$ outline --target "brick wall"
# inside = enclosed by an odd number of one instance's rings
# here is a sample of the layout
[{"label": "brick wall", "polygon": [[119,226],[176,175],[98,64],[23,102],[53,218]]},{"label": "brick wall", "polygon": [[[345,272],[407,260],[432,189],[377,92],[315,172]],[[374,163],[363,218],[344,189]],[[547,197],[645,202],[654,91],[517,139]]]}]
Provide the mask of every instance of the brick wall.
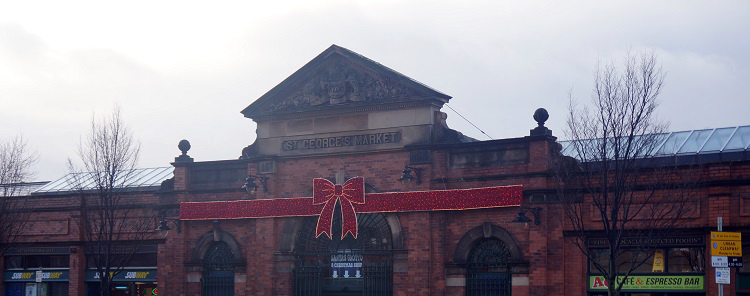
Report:
[{"label": "brick wall", "polygon": [[[520,246],[529,274],[519,274],[521,278],[530,277],[531,286],[513,287],[519,291],[547,291],[550,285],[562,283],[562,276],[547,272],[548,262],[561,270],[563,251],[548,251],[547,243],[559,243],[562,239],[559,220],[545,218],[541,226],[511,223],[518,210],[514,208],[480,210],[400,213],[398,217],[405,248],[394,255],[394,295],[438,295],[463,293],[463,286],[447,286],[447,265],[452,264],[456,245],[466,232],[487,222],[507,229]],[[299,197],[310,196],[313,178],[332,178],[338,173],[345,173],[348,177],[363,176],[366,182],[380,192],[451,189],[520,184],[528,188],[545,189],[548,181],[545,177],[525,175],[547,171],[546,150],[548,146],[547,141],[531,141],[527,144],[532,161],[501,166],[452,168],[448,164],[449,149],[433,151],[432,164],[410,165],[424,169],[422,184],[397,182],[402,170],[409,160],[408,152],[399,151],[330,157],[313,157],[276,160],[276,173],[264,174],[268,179],[269,194],[259,191],[253,196],[243,192],[199,192],[178,195],[178,201],[199,201]],[[246,283],[236,283],[235,289],[250,295],[289,295],[292,291],[292,268],[294,264],[282,255],[273,253],[279,248],[277,243],[286,218],[239,220],[221,223],[222,230],[229,232],[242,244],[248,260],[245,272],[248,279]],[[208,226],[209,221],[185,221],[188,230],[183,233],[185,252],[191,252],[190,247]],[[248,162],[248,174],[255,175],[255,164]],[[175,173],[189,175],[190,164],[185,164],[186,172]],[[484,176],[501,176],[497,178],[483,180]],[[554,260],[547,260],[548,253],[555,256]],[[194,295],[192,290],[188,288],[187,295]],[[549,215],[551,211],[544,211],[542,215]]]},{"label": "brick wall", "polygon": [[[84,296],[86,289],[85,275],[86,265],[86,254],[84,245],[85,241],[80,232],[80,212],[78,196],[68,193],[36,195],[24,197],[23,208],[30,213],[25,218],[24,231],[16,239],[16,246],[47,247],[67,247],[73,250],[69,255],[69,283],[68,290],[70,296]],[[158,198],[151,192],[144,192],[135,194],[126,198],[126,203],[136,207],[135,211],[140,219],[148,219],[155,222],[157,215],[154,209],[157,204]],[[182,254],[182,252],[173,252],[170,254]],[[166,259],[159,262],[170,262]],[[0,293],[4,293],[4,289],[0,289]]]},{"label": "brick wall", "polygon": [[[479,209],[475,210],[397,213],[404,249],[394,251],[394,295],[464,295],[465,268],[453,260],[457,245],[468,232],[487,223],[505,229],[517,243],[522,254],[520,268],[514,271],[513,295],[586,295],[587,260],[563,233],[569,229],[560,205],[544,201],[533,204],[527,195],[521,203],[542,208],[540,225],[511,223],[519,208]],[[450,165],[450,156],[457,147],[446,145],[432,149],[432,163],[412,165],[423,169],[422,184],[398,182],[401,172],[409,160],[409,151],[399,150],[361,154],[350,154],[316,157],[276,159],[276,173],[262,174],[268,178],[268,193],[259,189],[254,195],[246,192],[237,183],[218,188],[190,188],[189,179],[192,163],[179,163],[175,169],[174,191],[157,197],[148,192],[135,198],[144,205],[148,205],[151,215],[157,216],[158,209],[176,208],[181,201],[208,201],[299,197],[310,196],[313,178],[329,178],[344,172],[348,177],[361,176],[378,192],[455,189],[505,185],[523,185],[527,192],[554,192],[554,182],[548,173],[547,158],[551,144],[547,138],[528,138],[524,140],[498,141],[491,144],[501,146],[511,142],[517,149],[519,141],[528,148],[529,162],[479,167],[458,167]],[[182,221],[182,232],[171,231],[164,237],[155,238],[159,242],[158,267],[160,292],[164,295],[199,295],[202,265],[192,257],[198,240],[216,227],[232,236],[239,244],[244,264],[236,269],[235,294],[240,295],[290,295],[293,290],[294,256],[281,250],[280,240],[291,218],[222,220],[217,227],[209,221]],[[703,184],[695,189],[699,207],[695,216],[691,216],[682,227],[695,231],[708,231],[715,227],[716,216],[723,216],[726,229],[750,232],[750,162],[737,162],[703,166],[698,173]],[[21,243],[32,244],[53,243],[78,247],[78,253],[71,255],[71,295],[83,296],[85,259],[76,221],[75,201],[69,196],[47,196],[33,198],[33,206],[44,210],[31,216],[32,229],[19,239]],[[246,163],[248,175],[257,175],[256,161],[237,160]],[[706,276],[707,287],[712,287],[712,277]],[[707,295],[715,295],[715,289],[707,289]],[[714,270],[709,267],[705,274],[710,275]],[[595,220],[588,222],[596,229]],[[726,292],[733,292],[733,287],[727,287]]]}]

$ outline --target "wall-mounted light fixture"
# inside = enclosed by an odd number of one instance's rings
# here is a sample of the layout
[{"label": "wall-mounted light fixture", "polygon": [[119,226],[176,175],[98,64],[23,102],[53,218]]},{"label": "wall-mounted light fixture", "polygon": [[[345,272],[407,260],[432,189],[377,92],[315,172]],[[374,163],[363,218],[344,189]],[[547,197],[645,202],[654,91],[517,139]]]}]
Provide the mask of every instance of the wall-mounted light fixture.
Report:
[{"label": "wall-mounted light fixture", "polygon": [[541,221],[540,216],[539,216],[542,209],[543,208],[535,207],[521,207],[516,218],[511,222],[518,223],[527,223],[532,222],[532,220],[526,216],[526,212],[531,212],[533,216],[533,221],[535,225],[539,225]]},{"label": "wall-mounted light fixture", "polygon": [[214,220],[212,221],[213,229],[213,240],[217,242],[221,240],[220,231],[220,226],[219,228],[220,221],[218,220]]},{"label": "wall-mounted light fixture", "polygon": [[246,190],[246,192],[250,194],[254,194],[258,188],[258,184],[256,184],[256,180],[259,180],[262,186],[263,190],[263,192],[268,193],[267,186],[267,177],[263,176],[255,176],[249,175],[245,180],[245,184],[241,187]]},{"label": "wall-mounted light fixture", "polygon": [[181,231],[181,226],[180,221],[179,219],[175,219],[164,217],[166,216],[161,216],[159,223],[159,225],[156,230],[166,235],[166,233],[172,229],[173,228],[169,227],[170,222],[175,227],[177,232],[180,233]]},{"label": "wall-mounted light fixture", "polygon": [[[405,184],[413,180],[416,180],[416,184],[418,185],[422,183],[421,176],[421,171],[423,170],[422,168],[418,168],[410,167],[406,165],[402,172],[402,176],[398,180]],[[412,176],[410,172],[414,171],[416,175],[416,177]]]}]

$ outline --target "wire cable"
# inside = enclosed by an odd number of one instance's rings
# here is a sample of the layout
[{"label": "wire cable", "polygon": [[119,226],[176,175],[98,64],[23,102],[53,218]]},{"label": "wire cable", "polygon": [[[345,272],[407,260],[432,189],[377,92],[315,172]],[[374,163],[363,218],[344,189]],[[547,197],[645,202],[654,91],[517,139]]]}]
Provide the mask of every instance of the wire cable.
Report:
[{"label": "wire cable", "polygon": [[494,139],[470,121],[446,103],[446,104],[443,105],[447,107],[450,109],[458,115],[469,123],[483,134],[485,135],[492,140],[494,140]]}]

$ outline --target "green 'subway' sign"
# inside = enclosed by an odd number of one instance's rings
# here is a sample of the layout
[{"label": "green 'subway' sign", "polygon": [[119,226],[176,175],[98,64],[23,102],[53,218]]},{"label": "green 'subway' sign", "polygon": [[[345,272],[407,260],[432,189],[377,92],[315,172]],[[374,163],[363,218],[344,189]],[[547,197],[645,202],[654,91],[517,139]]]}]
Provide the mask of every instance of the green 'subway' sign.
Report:
[{"label": "green 'subway' sign", "polygon": [[[658,291],[666,292],[673,291],[705,291],[705,283],[703,275],[637,275],[635,276],[629,276],[624,283],[621,291],[641,292]],[[589,282],[588,289],[591,291],[607,290],[608,284],[603,276],[589,276]],[[622,277],[618,277],[618,284],[622,281]]]}]

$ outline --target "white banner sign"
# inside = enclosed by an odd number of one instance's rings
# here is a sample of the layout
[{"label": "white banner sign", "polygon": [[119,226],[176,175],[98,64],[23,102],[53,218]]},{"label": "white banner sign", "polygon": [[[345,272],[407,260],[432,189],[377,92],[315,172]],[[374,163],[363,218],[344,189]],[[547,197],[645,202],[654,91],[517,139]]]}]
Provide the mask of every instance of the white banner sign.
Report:
[{"label": "white banner sign", "polygon": [[716,283],[719,284],[730,284],[730,268],[717,268],[715,269]]},{"label": "white banner sign", "polygon": [[711,259],[712,267],[728,267],[728,257],[726,256],[712,256]]}]

